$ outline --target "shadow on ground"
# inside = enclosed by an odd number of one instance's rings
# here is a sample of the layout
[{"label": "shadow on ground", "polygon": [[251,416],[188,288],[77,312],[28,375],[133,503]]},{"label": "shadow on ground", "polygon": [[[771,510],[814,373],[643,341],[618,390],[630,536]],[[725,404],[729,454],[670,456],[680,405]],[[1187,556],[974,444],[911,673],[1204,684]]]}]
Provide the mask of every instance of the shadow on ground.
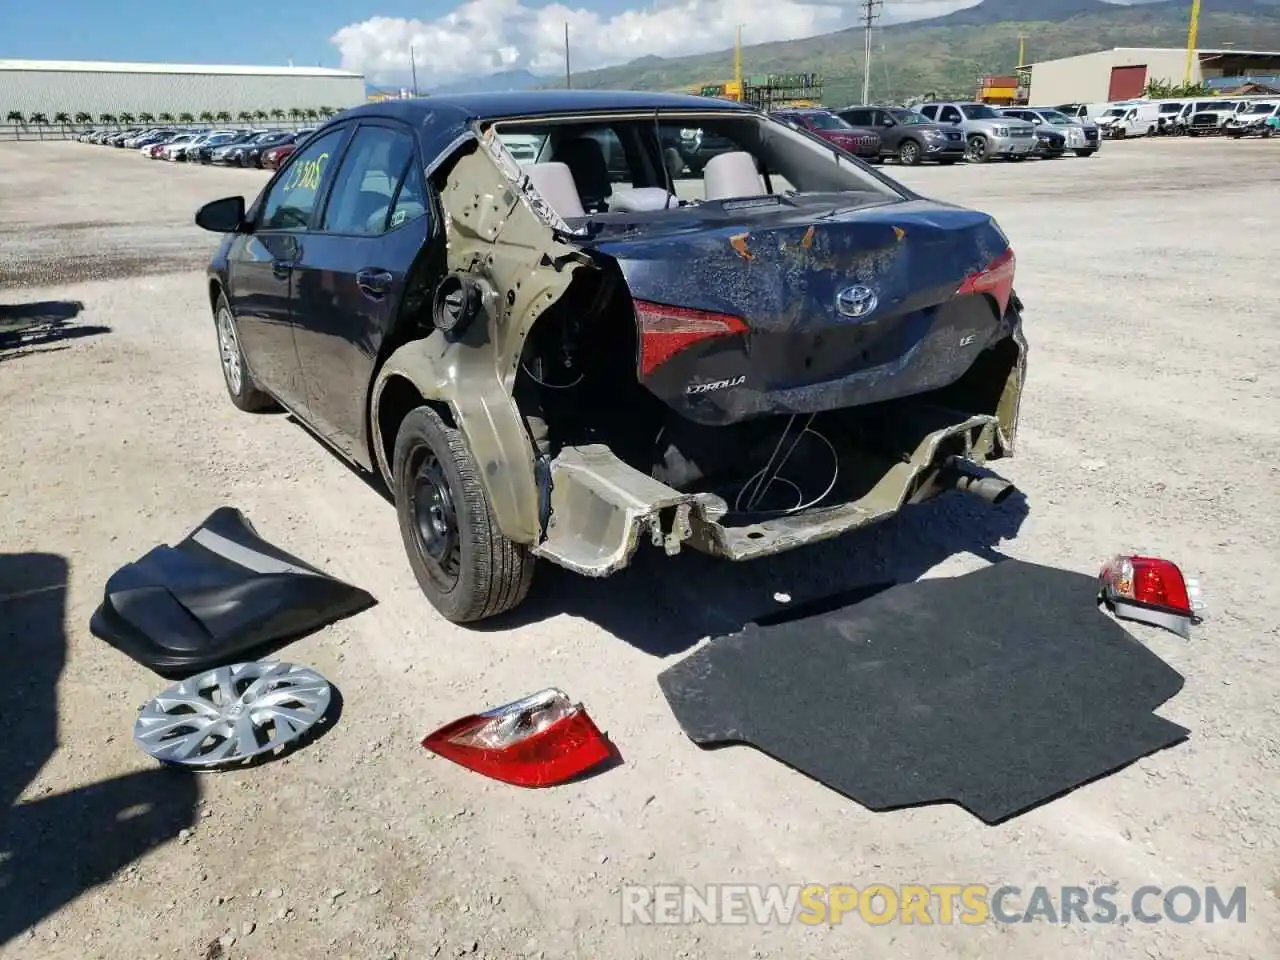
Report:
[{"label": "shadow on ground", "polygon": [[[949,493],[929,503],[907,508],[888,520],[837,539],[745,563],[725,561],[687,550],[672,558],[646,544],[638,551],[631,567],[606,579],[584,578],[548,563],[539,564],[531,597],[510,614],[474,625],[477,630],[504,630],[563,614],[587,619],[647,653],[663,658],[689,649],[705,636],[734,632],[749,622],[793,606],[817,603],[816,609],[846,597],[849,603],[863,597],[869,585],[913,581],[955,554],[970,554],[991,563],[1004,558],[996,549],[1002,541],[1015,538],[1029,512],[1028,499],[1020,491],[996,507],[967,494]],[[784,605],[774,594],[785,594],[791,598]]]},{"label": "shadow on ground", "polygon": [[[68,562],[55,554],[0,554],[0,674],[9,679],[0,718],[0,947],[29,928],[195,822],[199,788],[190,773],[156,768],[54,793],[50,787],[30,789],[59,746],[57,684],[68,654],[64,626]],[[76,737],[79,721],[73,713],[61,721],[66,736]],[[131,718],[122,711],[119,722],[126,736]]]},{"label": "shadow on ground", "polygon": [[80,301],[41,301],[21,304],[0,304],[0,361],[29,354],[67,348],[58,343],[111,332],[110,326],[79,324],[74,322],[85,307]]}]

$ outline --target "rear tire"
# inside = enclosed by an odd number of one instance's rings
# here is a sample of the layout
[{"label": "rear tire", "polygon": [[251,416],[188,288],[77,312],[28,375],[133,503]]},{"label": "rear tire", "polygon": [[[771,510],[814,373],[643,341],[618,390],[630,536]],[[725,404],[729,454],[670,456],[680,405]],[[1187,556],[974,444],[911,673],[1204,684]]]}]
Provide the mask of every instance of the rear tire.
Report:
[{"label": "rear tire", "polygon": [[240,343],[234,315],[230,309],[225,293],[220,292],[215,310],[215,329],[219,346],[220,361],[228,394],[234,406],[245,412],[265,412],[278,409],[278,405],[270,395],[259,388],[253,378],[245,359]]},{"label": "rear tire", "polygon": [[922,152],[920,145],[913,140],[907,139],[900,144],[898,158],[900,163],[905,166],[917,166],[921,161]]},{"label": "rear tire", "polygon": [[1097,150],[1087,149],[1078,149],[1074,151],[1077,157],[1089,157],[1095,154]]},{"label": "rear tire", "polygon": [[403,542],[416,579],[430,603],[446,619],[454,623],[469,623],[496,616],[516,607],[529,593],[536,561],[527,546],[513,542],[501,532],[480,479],[480,472],[461,432],[448,426],[434,410],[423,405],[408,413],[398,429],[392,463],[392,485]]}]

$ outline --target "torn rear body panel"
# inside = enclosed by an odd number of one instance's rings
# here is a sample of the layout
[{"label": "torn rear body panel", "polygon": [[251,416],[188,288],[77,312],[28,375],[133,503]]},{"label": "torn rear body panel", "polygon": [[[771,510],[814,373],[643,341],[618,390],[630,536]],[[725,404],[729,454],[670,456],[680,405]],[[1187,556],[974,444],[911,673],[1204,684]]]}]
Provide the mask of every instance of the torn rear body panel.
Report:
[{"label": "torn rear body panel", "polygon": [[[838,536],[952,489],[967,489],[997,503],[1013,488],[999,480],[978,481],[972,468],[1013,453],[1027,355],[1009,242],[989,215],[886,190],[782,189],[755,197],[677,198],[685,186],[628,173],[628,204],[645,190],[669,198],[661,209],[608,208],[610,192],[565,216],[537,186],[530,168],[568,166],[542,162],[538,137],[521,134],[519,162],[490,125],[478,124],[437,167],[447,222],[449,277],[466,278],[475,318],[464,328],[436,330],[396,352],[381,370],[373,401],[394,377],[409,380],[425,399],[445,403],[470,447],[503,534],[542,557],[586,575],[604,576],[626,566],[642,541],[673,555],[685,546],[736,561],[760,557]],[[635,148],[609,163],[639,162],[653,119],[634,122]],[[808,169],[801,164],[786,179],[795,188]]]}]

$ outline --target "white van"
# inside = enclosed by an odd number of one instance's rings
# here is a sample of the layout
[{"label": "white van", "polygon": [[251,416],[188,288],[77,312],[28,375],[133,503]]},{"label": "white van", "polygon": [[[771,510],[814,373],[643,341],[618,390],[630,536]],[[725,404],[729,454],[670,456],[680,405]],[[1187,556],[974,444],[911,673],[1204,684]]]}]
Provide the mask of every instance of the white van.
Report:
[{"label": "white van", "polygon": [[1094,121],[1113,105],[1112,103],[1070,103],[1057,105],[1053,108],[1078,121]]},{"label": "white van", "polygon": [[1153,135],[1159,127],[1160,113],[1160,104],[1149,101],[1126,101],[1113,104],[1097,118],[1096,122],[1106,137],[1119,138]]}]

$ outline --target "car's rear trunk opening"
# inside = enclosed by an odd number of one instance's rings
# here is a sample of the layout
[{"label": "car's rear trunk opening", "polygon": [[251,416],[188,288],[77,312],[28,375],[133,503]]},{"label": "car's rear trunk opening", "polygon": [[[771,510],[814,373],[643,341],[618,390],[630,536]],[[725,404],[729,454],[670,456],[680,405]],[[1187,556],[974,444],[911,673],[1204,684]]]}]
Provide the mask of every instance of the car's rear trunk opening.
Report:
[{"label": "car's rear trunk opening", "polygon": [[[800,414],[772,414],[723,425],[700,425],[642,387],[636,375],[637,335],[629,316],[625,284],[616,276],[603,285],[583,284],[536,328],[517,377],[516,396],[543,460],[550,536],[539,551],[583,573],[605,573],[626,562],[638,536],[634,529],[609,548],[608,524],[637,525],[650,513],[655,542],[684,543],[732,559],[747,559],[826,539],[894,514],[905,504],[925,501],[950,488],[965,488],[964,463],[980,464],[1012,454],[1026,355],[1015,296],[1003,319],[1010,333],[981,351],[964,373],[943,387],[887,401]],[[998,486],[969,488],[989,500],[1009,492]],[[589,514],[593,528],[570,534],[583,519]]]}]

